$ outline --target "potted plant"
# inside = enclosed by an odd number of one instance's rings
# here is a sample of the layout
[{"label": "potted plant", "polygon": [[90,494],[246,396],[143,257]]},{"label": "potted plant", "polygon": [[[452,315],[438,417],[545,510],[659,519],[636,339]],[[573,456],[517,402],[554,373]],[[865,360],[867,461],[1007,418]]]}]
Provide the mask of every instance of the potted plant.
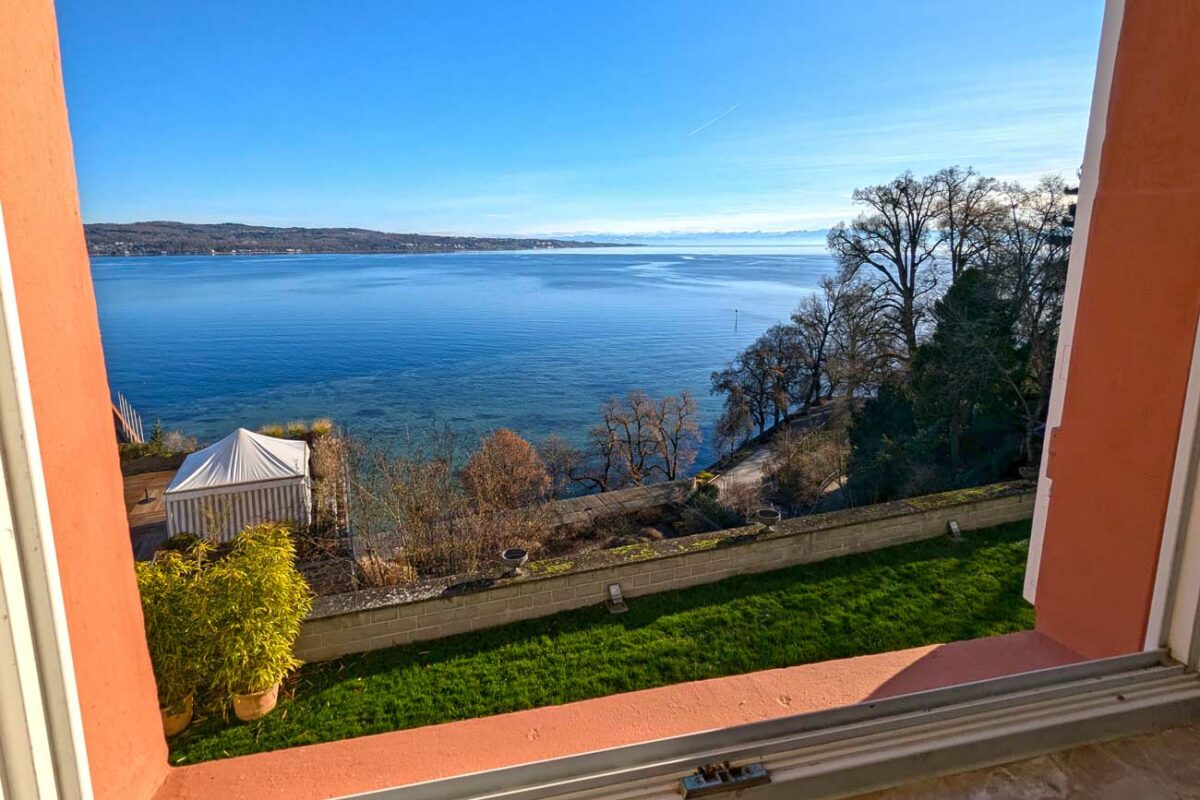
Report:
[{"label": "potted plant", "polygon": [[181,732],[190,723],[193,711],[194,693],[207,659],[204,621],[202,617],[203,596],[195,590],[203,558],[203,545],[185,555],[178,552],[164,552],[152,562],[137,562],[136,571],[148,646],[157,687],[164,734],[169,737]]},{"label": "potted plant", "polygon": [[248,528],[239,534],[230,553],[205,569],[203,580],[214,638],[210,680],[213,689],[223,697],[232,697],[235,715],[244,722],[260,718],[275,708],[282,679],[300,664],[292,652],[303,620],[311,608],[311,595],[308,586],[295,566],[295,549],[288,527],[279,524],[267,523]]}]

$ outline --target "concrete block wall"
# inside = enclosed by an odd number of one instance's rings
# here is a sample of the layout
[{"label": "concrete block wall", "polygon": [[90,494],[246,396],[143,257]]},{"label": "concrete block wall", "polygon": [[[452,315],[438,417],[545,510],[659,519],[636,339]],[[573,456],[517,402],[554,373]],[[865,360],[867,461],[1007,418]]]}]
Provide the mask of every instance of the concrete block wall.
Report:
[{"label": "concrete block wall", "polygon": [[713,582],[739,574],[760,572],[942,536],[952,518],[965,531],[1031,518],[1034,498],[1031,484],[999,484],[995,486],[789,520],[767,535],[756,526],[671,540],[641,547],[635,560],[622,563],[562,562],[571,568],[528,577],[477,591],[382,603],[377,589],[338,597],[335,604],[319,604],[303,626],[296,654],[305,661],[321,661],[348,654],[454,635],[604,602],[609,584],[618,583],[629,598]]}]

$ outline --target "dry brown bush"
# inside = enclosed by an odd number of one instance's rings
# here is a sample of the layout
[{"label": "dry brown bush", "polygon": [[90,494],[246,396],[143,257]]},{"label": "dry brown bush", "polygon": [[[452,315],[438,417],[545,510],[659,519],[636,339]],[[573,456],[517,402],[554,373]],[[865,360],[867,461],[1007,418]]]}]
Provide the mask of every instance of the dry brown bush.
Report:
[{"label": "dry brown bush", "polygon": [[[486,505],[466,489],[455,466],[456,445],[448,429],[396,448],[354,442],[351,448],[350,480],[356,552],[391,560],[402,556],[421,578],[469,574],[494,567],[504,549],[521,546],[535,557],[554,530],[552,514],[542,504],[500,511],[491,506],[499,495],[484,493],[491,500]],[[496,485],[475,483],[476,488]]]},{"label": "dry brown bush", "polygon": [[411,565],[402,559],[385,559],[373,554],[358,557],[356,561],[362,582],[370,587],[382,587],[398,585],[415,581],[417,577],[416,572]]},{"label": "dry brown bush", "polygon": [[799,430],[788,428],[782,429],[771,442],[770,460],[767,469],[767,478],[786,505],[798,511],[811,511],[845,473],[849,451],[844,424],[833,423],[826,427],[813,430]]},{"label": "dry brown bush", "polygon": [[759,485],[744,483],[732,483],[721,487],[720,494],[720,504],[745,518],[749,518],[750,514],[755,510],[762,507],[764,503],[762,489]]},{"label": "dry brown bush", "polygon": [[545,499],[551,488],[552,480],[537,452],[530,443],[511,430],[499,429],[483,439],[478,450],[469,458],[461,476],[465,488],[471,495],[480,511],[502,511],[520,508]]}]

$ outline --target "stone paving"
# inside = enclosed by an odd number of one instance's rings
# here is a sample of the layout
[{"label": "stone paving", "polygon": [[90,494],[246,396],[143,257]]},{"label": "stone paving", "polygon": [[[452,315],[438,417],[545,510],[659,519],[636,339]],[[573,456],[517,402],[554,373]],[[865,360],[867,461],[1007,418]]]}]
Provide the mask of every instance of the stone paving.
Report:
[{"label": "stone paving", "polygon": [[644,509],[684,502],[691,490],[691,480],[685,480],[623,489],[605,493],[582,496],[554,502],[547,505],[548,510],[556,516],[560,525],[588,524],[594,520],[634,513]]},{"label": "stone paving", "polygon": [[124,476],[124,499],[135,558],[145,560],[150,558],[167,537],[166,513],[163,504],[163,494],[175,473],[175,469]]},{"label": "stone paving", "polygon": [[1078,748],[1009,764],[911,784],[858,797],[853,800],[1200,800],[1200,724],[1152,734],[1132,737]]}]

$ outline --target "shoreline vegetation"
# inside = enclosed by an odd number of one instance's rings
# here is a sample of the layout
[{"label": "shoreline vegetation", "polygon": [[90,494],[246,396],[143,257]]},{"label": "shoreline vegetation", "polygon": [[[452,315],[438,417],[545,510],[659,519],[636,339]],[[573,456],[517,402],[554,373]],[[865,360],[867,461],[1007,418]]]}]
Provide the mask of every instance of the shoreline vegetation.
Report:
[{"label": "shoreline vegetation", "polygon": [[222,255],[374,254],[474,252],[636,246],[628,243],[584,241],[536,237],[495,237],[451,236],[405,233],[390,233],[358,228],[319,228],[254,226],[235,223],[195,224],[170,221],[152,221],[129,223],[93,223],[84,225],[88,254],[95,257]]}]

